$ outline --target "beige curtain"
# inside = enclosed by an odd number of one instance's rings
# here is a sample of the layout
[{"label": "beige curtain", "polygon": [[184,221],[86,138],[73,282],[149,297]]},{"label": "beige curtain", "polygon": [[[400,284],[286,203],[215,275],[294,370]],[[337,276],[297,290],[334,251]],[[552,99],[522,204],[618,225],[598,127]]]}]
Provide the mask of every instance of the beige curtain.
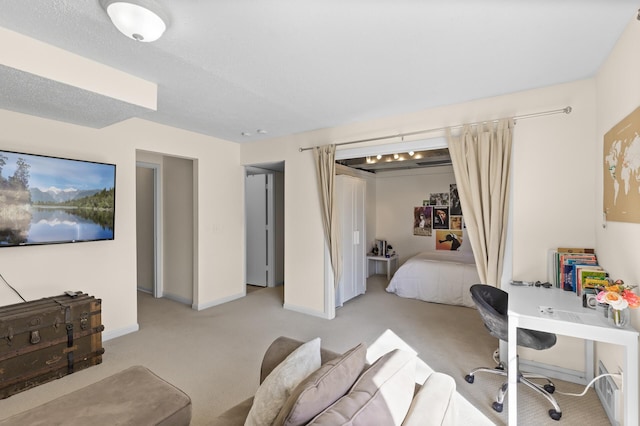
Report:
[{"label": "beige curtain", "polygon": [[320,147],[315,147],[313,150],[316,168],[316,173],[318,185],[318,190],[320,198],[322,219],[326,241],[330,252],[330,258],[334,276],[334,286],[337,287],[342,273],[342,262],[340,234],[339,230],[340,226],[336,213],[334,194],[335,160],[336,145],[327,145]]},{"label": "beige curtain", "polygon": [[514,123],[513,118],[499,120],[497,123],[486,123],[479,125],[464,125],[459,136],[452,136],[450,128],[446,133],[456,181],[468,234],[481,281],[486,284],[500,287],[503,265],[508,216],[512,136]]}]

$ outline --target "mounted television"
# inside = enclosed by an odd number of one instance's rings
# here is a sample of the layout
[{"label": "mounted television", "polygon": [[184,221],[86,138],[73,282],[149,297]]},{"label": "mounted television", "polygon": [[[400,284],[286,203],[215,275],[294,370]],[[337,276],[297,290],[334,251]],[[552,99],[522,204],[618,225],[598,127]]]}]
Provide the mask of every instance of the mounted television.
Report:
[{"label": "mounted television", "polygon": [[115,187],[116,165],[6,151],[0,150],[0,247],[68,243],[114,239]]}]

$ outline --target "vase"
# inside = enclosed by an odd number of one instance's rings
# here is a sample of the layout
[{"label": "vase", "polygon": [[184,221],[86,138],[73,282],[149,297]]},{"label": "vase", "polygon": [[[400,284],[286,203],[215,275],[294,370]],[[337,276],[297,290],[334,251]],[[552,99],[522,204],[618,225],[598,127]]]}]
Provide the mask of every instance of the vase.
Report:
[{"label": "vase", "polygon": [[597,302],[596,307],[596,312],[599,312],[602,317],[604,318],[608,318],[608,314],[609,308],[610,307],[608,303]]},{"label": "vase", "polygon": [[618,327],[624,327],[628,323],[630,318],[630,314],[629,309],[625,308],[626,309],[615,309],[609,305],[608,314],[609,322]]}]

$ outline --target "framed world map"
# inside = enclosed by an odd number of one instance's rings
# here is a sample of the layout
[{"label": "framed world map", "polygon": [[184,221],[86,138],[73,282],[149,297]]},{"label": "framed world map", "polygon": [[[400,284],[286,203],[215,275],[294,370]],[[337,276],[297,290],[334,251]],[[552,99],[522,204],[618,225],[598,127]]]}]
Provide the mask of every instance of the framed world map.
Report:
[{"label": "framed world map", "polygon": [[640,223],[640,106],[638,108],[622,120],[604,135],[603,178],[603,208],[607,221]]}]

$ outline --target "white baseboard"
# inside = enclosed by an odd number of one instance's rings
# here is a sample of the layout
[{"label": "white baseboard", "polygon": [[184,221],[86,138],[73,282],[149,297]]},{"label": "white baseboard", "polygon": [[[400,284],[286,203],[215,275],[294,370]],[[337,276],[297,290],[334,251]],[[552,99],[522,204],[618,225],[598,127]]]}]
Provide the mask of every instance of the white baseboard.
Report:
[{"label": "white baseboard", "polygon": [[162,297],[179,303],[188,305],[192,305],[192,299],[184,298],[184,297],[165,292],[164,292],[162,296]]},{"label": "white baseboard", "polygon": [[325,312],[321,312],[312,310],[302,307],[285,303],[282,308],[289,310],[313,316],[318,317],[325,319],[331,319]]},{"label": "white baseboard", "polygon": [[[593,341],[585,341],[585,371],[571,369],[567,368],[520,358],[518,359],[519,369],[523,372],[538,374],[554,379],[564,380],[565,381],[582,385],[588,384],[594,378],[593,371]],[[508,353],[507,342],[500,341],[499,349],[500,353],[500,360],[508,360],[507,351]]]},{"label": "white baseboard", "polygon": [[107,331],[102,332],[102,341],[107,341],[131,333],[139,331],[139,325],[140,324],[136,323],[129,326],[115,330]]},{"label": "white baseboard", "polygon": [[192,309],[199,311],[232,301],[246,296],[246,292],[242,292],[234,295],[208,302],[200,304],[192,303]]},{"label": "white baseboard", "polygon": [[519,362],[520,371],[543,375],[553,379],[557,379],[577,384],[586,385],[589,381],[586,376],[584,371],[580,371],[533,361],[520,359]]}]

